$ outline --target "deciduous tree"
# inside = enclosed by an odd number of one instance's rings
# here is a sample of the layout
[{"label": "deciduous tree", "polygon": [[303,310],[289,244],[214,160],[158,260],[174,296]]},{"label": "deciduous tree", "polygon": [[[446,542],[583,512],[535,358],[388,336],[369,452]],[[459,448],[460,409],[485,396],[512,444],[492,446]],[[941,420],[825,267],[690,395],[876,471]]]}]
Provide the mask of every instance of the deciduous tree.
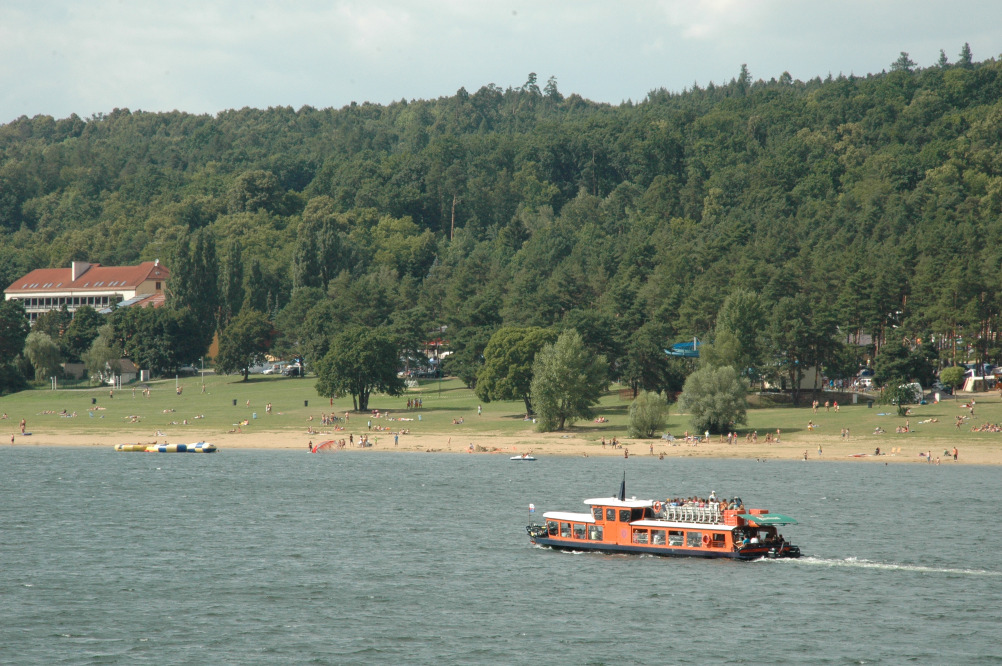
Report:
[{"label": "deciduous tree", "polygon": [[265,314],[251,308],[241,309],[241,311],[220,334],[219,345],[219,352],[216,362],[217,369],[224,373],[240,371],[243,376],[243,381],[248,381],[249,369],[252,365],[263,362],[265,355],[271,348],[275,335],[274,327]]},{"label": "deciduous tree", "polygon": [[701,368],[688,377],[678,402],[679,409],[690,414],[692,426],[697,432],[707,430],[714,433],[722,433],[730,430],[737,425],[745,423],[747,410],[747,387],[734,368],[726,366],[716,368],[707,366]]},{"label": "deciduous tree", "polygon": [[483,402],[490,402],[496,400],[523,400],[527,414],[533,414],[531,399],[531,386],[533,362],[537,353],[545,344],[552,343],[556,338],[555,330],[536,327],[510,327],[502,327],[493,334],[484,351],[484,366],[478,371],[475,393]]},{"label": "deciduous tree", "polygon": [[579,334],[572,329],[562,332],[555,343],[545,345],[535,356],[530,387],[532,405],[538,415],[537,428],[541,431],[563,430],[566,424],[572,424],[578,419],[592,417],[592,407],[597,404],[608,383],[607,378],[608,366],[604,356],[594,354],[585,347]]},{"label": "deciduous tree", "polygon": [[328,352],[316,365],[317,380],[316,387],[319,394],[324,397],[337,398],[351,394],[355,411],[368,411],[369,398],[373,392],[381,392],[393,396],[402,394],[404,386],[403,380],[397,376],[398,362],[398,349],[392,336],[385,330],[360,326],[349,326],[333,336]]},{"label": "deciduous tree", "polygon": [[639,438],[650,438],[656,436],[658,432],[663,430],[667,422],[669,411],[669,404],[667,399],[664,395],[651,391],[641,391],[630,404],[629,415],[628,436]]}]

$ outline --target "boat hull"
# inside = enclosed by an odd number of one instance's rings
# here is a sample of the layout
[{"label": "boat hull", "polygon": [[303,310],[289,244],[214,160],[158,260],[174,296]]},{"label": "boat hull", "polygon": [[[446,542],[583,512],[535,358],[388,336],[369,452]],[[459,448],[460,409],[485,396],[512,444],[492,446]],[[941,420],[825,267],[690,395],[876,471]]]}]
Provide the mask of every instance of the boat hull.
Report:
[{"label": "boat hull", "polygon": [[744,560],[797,558],[801,556],[800,548],[789,544],[777,548],[769,546],[748,547],[737,550],[703,549],[693,548],[677,548],[666,546],[649,546],[575,541],[571,542],[561,539],[554,539],[547,537],[529,537],[533,544],[565,551],[610,553],[615,554],[644,554],[662,557],[692,557],[710,559],[729,559]]}]

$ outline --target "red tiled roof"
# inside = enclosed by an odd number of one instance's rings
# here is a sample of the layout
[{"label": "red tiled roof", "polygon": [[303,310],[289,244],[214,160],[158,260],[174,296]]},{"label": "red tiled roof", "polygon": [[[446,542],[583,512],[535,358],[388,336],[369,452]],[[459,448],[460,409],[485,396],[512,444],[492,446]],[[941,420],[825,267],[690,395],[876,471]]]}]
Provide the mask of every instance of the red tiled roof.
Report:
[{"label": "red tiled roof", "polygon": [[140,307],[151,307],[158,308],[164,305],[166,296],[163,292],[157,292],[132,304],[133,306]]},{"label": "red tiled roof", "polygon": [[105,291],[128,288],[133,289],[148,279],[165,280],[169,277],[169,271],[158,262],[149,261],[135,266],[124,266],[106,267],[94,264],[74,281],[72,277],[72,268],[55,268],[37,269],[12,283],[4,292],[8,293],[26,293],[70,290],[77,291]]}]

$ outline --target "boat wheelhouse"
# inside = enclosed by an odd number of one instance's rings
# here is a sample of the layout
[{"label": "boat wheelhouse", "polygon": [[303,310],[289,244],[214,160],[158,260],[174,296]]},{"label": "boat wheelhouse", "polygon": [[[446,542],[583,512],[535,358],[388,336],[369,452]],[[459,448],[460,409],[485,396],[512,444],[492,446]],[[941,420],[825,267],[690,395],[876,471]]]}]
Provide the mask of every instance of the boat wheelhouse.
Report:
[{"label": "boat wheelhouse", "polygon": [[678,556],[750,560],[762,558],[792,558],[801,556],[800,548],[786,541],[776,527],[797,523],[794,518],[762,509],[723,509],[715,502],[705,506],[679,505],[653,500],[627,499],[621,495],[617,497],[587,499],[583,502],[591,508],[589,513],[552,511],[544,513],[545,525],[527,525],[530,541],[535,544],[564,550],[651,554],[662,556]]}]

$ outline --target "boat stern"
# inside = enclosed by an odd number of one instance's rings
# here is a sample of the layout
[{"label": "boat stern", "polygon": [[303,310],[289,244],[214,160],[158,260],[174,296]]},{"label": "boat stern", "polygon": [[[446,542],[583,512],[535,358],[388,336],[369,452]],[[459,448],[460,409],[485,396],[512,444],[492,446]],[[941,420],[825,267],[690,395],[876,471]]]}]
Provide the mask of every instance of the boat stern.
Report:
[{"label": "boat stern", "polygon": [[531,542],[535,544],[538,538],[542,538],[547,536],[547,531],[545,526],[534,523],[526,526],[526,530]]}]

